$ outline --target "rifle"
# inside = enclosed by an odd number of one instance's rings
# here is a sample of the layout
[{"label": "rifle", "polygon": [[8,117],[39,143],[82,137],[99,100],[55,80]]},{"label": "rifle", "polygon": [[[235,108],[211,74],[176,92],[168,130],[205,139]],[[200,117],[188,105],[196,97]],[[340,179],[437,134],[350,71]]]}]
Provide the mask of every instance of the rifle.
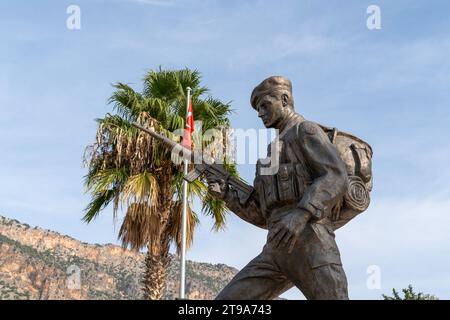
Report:
[{"label": "rifle", "polygon": [[177,152],[183,159],[191,162],[194,164],[194,168],[183,178],[189,182],[192,182],[197,179],[202,175],[212,176],[218,179],[223,179],[228,185],[229,191],[236,190],[239,201],[243,205],[247,202],[254,190],[252,186],[248,185],[245,181],[240,178],[235,177],[229,174],[222,164],[218,164],[214,158],[208,157],[194,152],[188,148],[171,140],[167,137],[158,133],[153,130],[146,128],[134,122],[131,125],[149,134],[158,141],[160,141],[165,148],[173,152]]}]

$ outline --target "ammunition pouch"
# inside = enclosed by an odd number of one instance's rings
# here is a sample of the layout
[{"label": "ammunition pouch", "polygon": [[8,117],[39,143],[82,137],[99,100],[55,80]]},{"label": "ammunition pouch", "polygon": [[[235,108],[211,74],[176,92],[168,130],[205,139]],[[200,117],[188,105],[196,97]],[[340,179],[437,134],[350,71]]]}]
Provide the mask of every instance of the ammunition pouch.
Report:
[{"label": "ammunition pouch", "polygon": [[271,175],[259,175],[259,168],[257,165],[257,175],[255,179],[255,187],[259,195],[261,205],[263,209],[270,210],[274,208],[299,202],[303,195],[306,188],[310,181],[307,176],[307,171],[304,170],[304,165],[297,163],[287,163],[283,164],[280,164],[277,174]]}]

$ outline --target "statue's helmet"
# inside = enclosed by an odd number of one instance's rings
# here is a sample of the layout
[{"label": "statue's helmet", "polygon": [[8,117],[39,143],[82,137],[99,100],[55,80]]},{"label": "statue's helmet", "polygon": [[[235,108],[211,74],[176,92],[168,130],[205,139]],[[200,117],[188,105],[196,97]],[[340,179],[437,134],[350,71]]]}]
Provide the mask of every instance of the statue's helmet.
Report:
[{"label": "statue's helmet", "polygon": [[272,76],[262,81],[258,86],[256,86],[252,92],[250,100],[252,107],[256,109],[257,104],[261,98],[269,94],[274,96],[281,97],[284,93],[288,98],[288,103],[293,109],[294,103],[292,93],[292,85],[291,81],[287,78],[282,76]]}]

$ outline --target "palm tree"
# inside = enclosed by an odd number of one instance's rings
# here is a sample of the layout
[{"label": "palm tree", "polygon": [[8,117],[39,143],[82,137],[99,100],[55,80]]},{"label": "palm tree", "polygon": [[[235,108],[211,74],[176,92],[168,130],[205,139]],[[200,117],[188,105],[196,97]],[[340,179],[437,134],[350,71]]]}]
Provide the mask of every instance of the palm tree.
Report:
[{"label": "palm tree", "polygon": [[[88,170],[85,180],[86,189],[91,195],[91,200],[85,210],[84,221],[90,222],[111,203],[115,220],[120,206],[125,213],[118,236],[123,246],[138,250],[146,247],[145,272],[143,282],[145,299],[161,299],[164,291],[167,268],[170,261],[169,247],[173,242],[179,253],[181,248],[182,168],[171,160],[171,154],[148,135],[131,126],[131,122],[136,121],[177,141],[172,132],[177,129],[184,128],[186,115],[185,94],[187,87],[192,88],[192,100],[195,119],[202,121],[201,132],[194,132],[193,138],[194,144],[206,143],[198,140],[201,133],[212,128],[228,128],[229,124],[230,105],[208,95],[208,89],[201,85],[199,72],[187,69],[181,70],[160,70],[150,72],[143,78],[143,90],[140,94],[126,84],[118,83],[114,85],[115,90],[109,100],[113,107],[114,114],[107,114],[103,119],[97,119],[98,127],[96,142],[86,148],[84,160]],[[197,180],[189,185],[187,194],[191,202],[194,196],[202,201],[202,212],[214,218],[214,229],[219,231],[224,225],[227,211],[223,201],[217,200],[209,195],[204,181]],[[188,207],[188,224],[187,231],[188,247],[192,244],[195,226],[199,223],[197,213]],[[235,167],[231,165],[225,165],[232,174],[236,174]]]}]

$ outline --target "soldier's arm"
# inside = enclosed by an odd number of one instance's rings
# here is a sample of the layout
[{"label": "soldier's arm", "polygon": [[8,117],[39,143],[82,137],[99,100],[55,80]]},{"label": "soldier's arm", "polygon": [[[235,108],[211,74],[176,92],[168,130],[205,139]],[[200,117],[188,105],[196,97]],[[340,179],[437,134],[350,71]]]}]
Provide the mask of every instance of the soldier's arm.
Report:
[{"label": "soldier's arm", "polygon": [[337,150],[323,130],[317,124],[307,121],[303,121],[298,128],[298,137],[305,159],[313,180],[311,185],[307,187],[298,207],[310,213],[313,219],[319,220],[329,215],[333,207],[345,193],[347,189],[347,174],[345,164],[339,155]]},{"label": "soldier's arm", "polygon": [[241,204],[237,195],[236,191],[228,190],[225,195],[224,200],[228,208],[239,217],[245,221],[250,223],[260,228],[267,229],[267,223],[260,209],[260,205],[257,199],[256,189],[245,204]]},{"label": "soldier's arm", "polygon": [[262,214],[256,191],[255,189],[246,202],[242,204],[236,191],[229,187],[227,183],[222,179],[217,180],[213,177],[207,176],[208,180],[208,189],[211,195],[224,201],[228,209],[235,213],[239,217],[245,221],[262,228],[267,229],[267,225],[266,220]]}]

